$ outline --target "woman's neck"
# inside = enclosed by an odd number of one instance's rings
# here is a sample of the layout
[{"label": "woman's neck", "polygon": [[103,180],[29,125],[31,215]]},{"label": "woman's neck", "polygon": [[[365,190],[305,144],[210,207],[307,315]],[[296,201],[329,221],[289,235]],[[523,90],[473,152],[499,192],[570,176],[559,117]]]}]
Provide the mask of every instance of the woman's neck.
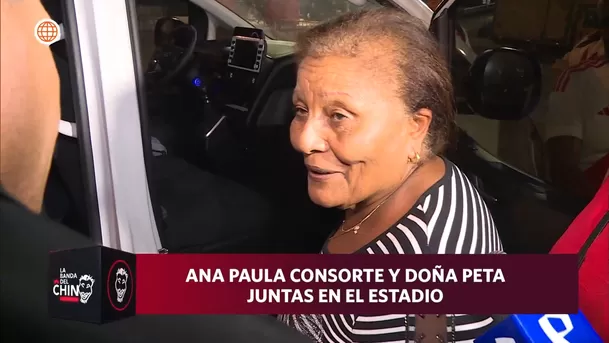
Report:
[{"label": "woman's neck", "polygon": [[408,171],[405,175],[404,179],[394,187],[377,193],[352,207],[345,210],[345,221],[355,222],[360,220],[375,210],[383,211],[383,208],[394,208],[393,203],[397,202],[406,204],[409,203],[404,197],[408,198],[413,197],[417,198],[442,177],[445,172],[445,165],[441,158],[434,156]]},{"label": "woman's neck", "polygon": [[390,202],[396,193],[397,193],[408,184],[410,179],[414,176],[416,171],[425,164],[423,163],[411,167],[397,185],[393,187],[385,189],[374,194],[370,197],[358,203],[354,206],[345,210],[345,219],[346,221],[352,218],[360,219],[383,206],[386,202]]}]

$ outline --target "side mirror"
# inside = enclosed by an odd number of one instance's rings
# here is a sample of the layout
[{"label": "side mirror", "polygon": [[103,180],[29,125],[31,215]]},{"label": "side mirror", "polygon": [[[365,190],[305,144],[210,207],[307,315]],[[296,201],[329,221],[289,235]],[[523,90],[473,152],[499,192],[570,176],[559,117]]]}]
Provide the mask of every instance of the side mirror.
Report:
[{"label": "side mirror", "polygon": [[468,104],[478,114],[486,118],[500,120],[518,120],[525,117],[533,111],[539,102],[541,91],[541,66],[535,58],[520,50],[504,47],[489,50],[478,56],[470,68],[466,81],[466,96]]}]

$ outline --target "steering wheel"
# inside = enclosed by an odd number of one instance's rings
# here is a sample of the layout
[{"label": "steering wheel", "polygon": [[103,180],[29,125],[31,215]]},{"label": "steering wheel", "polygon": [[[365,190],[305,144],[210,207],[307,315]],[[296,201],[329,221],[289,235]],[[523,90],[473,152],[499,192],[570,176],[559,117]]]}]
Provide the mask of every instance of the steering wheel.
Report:
[{"label": "steering wheel", "polygon": [[[147,70],[150,82],[157,86],[167,83],[172,80],[187,66],[193,55],[198,38],[196,29],[190,25],[184,24],[171,29],[168,34],[169,38],[156,47],[152,58]],[[185,36],[189,37],[188,42],[180,42],[179,38],[183,38],[184,30],[191,31]],[[175,44],[179,42],[183,44]]]}]

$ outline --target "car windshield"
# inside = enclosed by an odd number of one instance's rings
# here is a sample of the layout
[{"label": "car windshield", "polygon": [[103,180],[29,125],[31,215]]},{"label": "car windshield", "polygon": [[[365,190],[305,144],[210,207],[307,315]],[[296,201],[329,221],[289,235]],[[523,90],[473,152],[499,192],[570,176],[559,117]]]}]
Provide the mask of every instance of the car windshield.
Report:
[{"label": "car windshield", "polygon": [[387,1],[361,0],[216,0],[221,4],[247,21],[256,28],[263,29],[269,38],[277,40],[294,41],[299,32],[319,23],[333,18],[347,12],[354,11],[366,8],[382,6]]}]

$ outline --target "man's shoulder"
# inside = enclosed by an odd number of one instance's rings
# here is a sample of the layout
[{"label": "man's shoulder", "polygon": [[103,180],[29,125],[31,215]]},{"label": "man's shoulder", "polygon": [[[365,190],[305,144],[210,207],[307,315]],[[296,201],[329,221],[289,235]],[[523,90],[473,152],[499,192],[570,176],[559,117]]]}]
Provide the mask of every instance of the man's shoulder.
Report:
[{"label": "man's shoulder", "polygon": [[602,41],[602,32],[600,31],[596,31],[592,33],[583,37],[576,45],[575,43],[575,49],[580,49],[597,42]]},{"label": "man's shoulder", "polygon": [[564,68],[571,69],[581,69],[592,64],[599,63],[607,58],[605,54],[604,43],[600,32],[595,32],[585,37],[576,44],[573,49],[566,54],[563,59],[558,61],[556,65],[561,65],[564,70]]},{"label": "man's shoulder", "polygon": [[[89,246],[93,245],[89,239],[68,228],[54,222],[41,215],[33,213],[7,193],[0,189],[0,268],[2,272],[2,292],[0,292],[0,309],[3,328],[1,338],[10,341],[32,339],[41,339],[45,337],[60,337],[61,332],[60,328],[66,327],[69,332],[79,332],[84,324],[55,320],[48,317],[46,298],[48,289],[48,272],[49,252],[53,250],[59,250]],[[103,339],[90,339],[100,335],[97,331],[86,328],[90,335],[82,335],[78,337],[87,337],[87,341],[99,342]],[[19,324],[24,322],[35,323],[26,327]]]},{"label": "man's shoulder", "polygon": [[2,290],[0,294],[0,312],[1,324],[0,341],[20,341],[33,340],[56,341],[116,342],[162,342],[179,340],[221,342],[280,342],[305,343],[310,341],[294,330],[272,319],[258,316],[137,316],[114,323],[99,325],[49,318],[47,307],[47,295],[49,290],[48,269],[49,255],[50,251],[85,247],[95,245],[90,239],[64,226],[31,212],[5,193],[0,195],[0,270],[2,270]]},{"label": "man's shoulder", "polygon": [[0,224],[2,241],[1,245],[9,244],[16,246],[23,246],[35,241],[44,242],[44,248],[51,250],[65,249],[83,246],[93,245],[89,238],[67,227],[53,221],[47,218],[43,215],[35,214],[29,210],[2,190],[0,190]]},{"label": "man's shoulder", "polygon": [[594,90],[599,86],[597,80],[599,80],[598,71],[604,72],[609,62],[605,53],[604,42],[596,34],[592,34],[583,39],[570,51],[561,59],[557,60],[552,67],[553,73],[555,77],[553,91],[560,93],[572,91],[578,93],[583,91],[588,92],[590,87]]}]

